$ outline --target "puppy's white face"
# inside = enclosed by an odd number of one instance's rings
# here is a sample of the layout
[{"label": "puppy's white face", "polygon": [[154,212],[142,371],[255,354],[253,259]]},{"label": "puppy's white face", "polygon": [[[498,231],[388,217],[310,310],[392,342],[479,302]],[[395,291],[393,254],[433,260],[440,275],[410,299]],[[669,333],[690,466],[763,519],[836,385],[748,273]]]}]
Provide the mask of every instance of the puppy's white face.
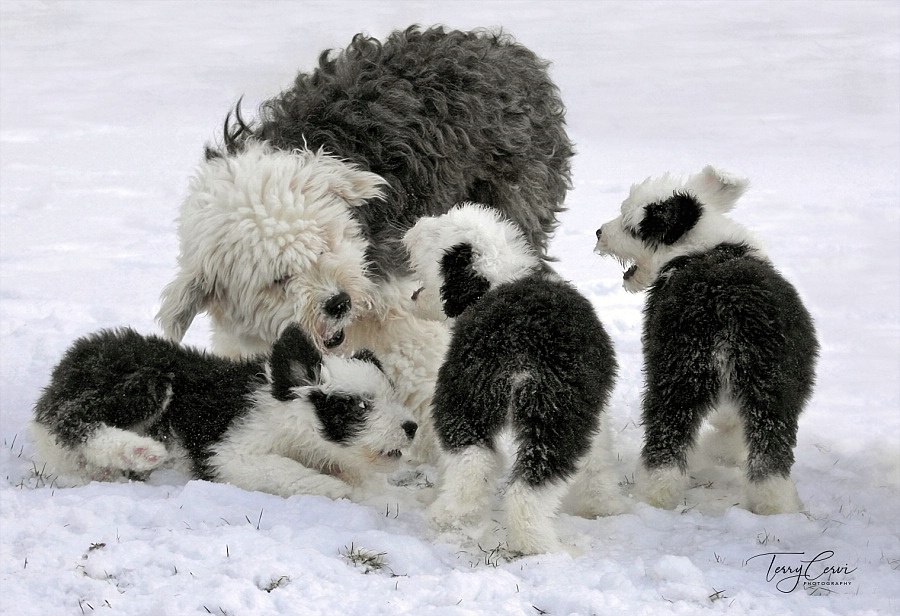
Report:
[{"label": "puppy's white face", "polygon": [[540,261],[520,230],[495,210],[479,204],[462,203],[441,216],[422,218],[404,234],[403,243],[409,255],[410,265],[422,286],[416,297],[416,304],[421,316],[433,319],[455,316],[461,304],[470,301],[454,294],[467,293],[471,296],[473,291],[464,289],[467,281],[485,290],[526,276],[539,267]]},{"label": "puppy's white face", "polygon": [[642,291],[654,282],[660,270],[668,261],[677,256],[711,248],[722,242],[743,242],[759,248],[757,241],[744,229],[721,214],[730,210],[749,185],[745,180],[708,166],[699,173],[684,179],[668,174],[633,185],[627,199],[622,203],[620,216],[602,225],[597,231],[596,254],[616,257],[626,269],[623,278],[625,289],[631,292]]},{"label": "puppy's white face", "polygon": [[372,467],[383,470],[393,467],[414,438],[417,428],[410,412],[398,403],[393,385],[373,353],[363,350],[349,358],[321,355],[312,345],[299,327],[291,325],[276,342],[269,362],[270,396],[275,400],[294,407],[293,412],[302,417],[305,409],[312,411],[315,430],[320,440],[318,447],[329,451],[329,457],[347,469]]},{"label": "puppy's white face", "polygon": [[380,196],[381,177],[358,169],[320,151],[280,152],[258,143],[248,143],[244,151],[232,156],[212,157],[202,164],[182,208],[179,224],[180,251],[178,276],[164,290],[158,318],[167,336],[180,341],[196,314],[205,310],[212,316],[215,351],[228,356],[245,356],[267,351],[288,322],[300,322],[320,349],[337,349],[343,341],[343,331],[360,309],[370,304],[373,285],[366,275],[366,243],[349,209]]}]

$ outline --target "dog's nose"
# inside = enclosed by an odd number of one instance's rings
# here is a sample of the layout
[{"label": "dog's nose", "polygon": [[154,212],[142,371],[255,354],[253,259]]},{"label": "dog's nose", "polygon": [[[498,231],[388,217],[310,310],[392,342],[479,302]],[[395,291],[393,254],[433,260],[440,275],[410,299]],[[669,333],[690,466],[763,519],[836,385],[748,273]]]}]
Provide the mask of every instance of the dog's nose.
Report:
[{"label": "dog's nose", "polygon": [[340,318],[346,315],[349,311],[351,307],[351,297],[345,292],[341,292],[336,295],[328,299],[323,305],[323,309],[326,314],[334,318]]},{"label": "dog's nose", "polygon": [[596,231],[596,236],[598,240],[601,239],[602,229],[603,228],[598,228]]},{"label": "dog's nose", "polygon": [[408,438],[411,439],[415,436],[418,427],[416,423],[412,421],[404,421],[401,425]]}]

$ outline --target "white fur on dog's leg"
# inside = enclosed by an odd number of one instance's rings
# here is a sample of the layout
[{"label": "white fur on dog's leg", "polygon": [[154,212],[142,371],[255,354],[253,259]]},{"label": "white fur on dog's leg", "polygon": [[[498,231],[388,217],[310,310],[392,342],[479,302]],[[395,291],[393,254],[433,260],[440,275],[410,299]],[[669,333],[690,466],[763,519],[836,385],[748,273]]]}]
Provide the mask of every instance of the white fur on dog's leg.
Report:
[{"label": "white fur on dog's leg", "polygon": [[655,507],[666,509],[672,509],[678,505],[686,489],[688,481],[687,475],[679,470],[678,466],[666,467],[649,470],[641,463],[637,470],[635,479],[637,496],[643,501]]},{"label": "white fur on dog's leg", "polygon": [[744,506],[752,512],[761,515],[770,515],[786,513],[795,513],[801,510],[802,504],[793,481],[789,477],[773,476],[761,481],[748,481],[744,489]]},{"label": "white fur on dog's leg", "polygon": [[561,499],[567,487],[565,482],[541,486],[536,488],[516,480],[507,490],[504,499],[506,510],[507,544],[512,552],[526,555],[561,551],[562,547],[555,531],[553,521],[557,513]]},{"label": "white fur on dog's leg", "polygon": [[735,466],[743,464],[747,457],[747,448],[745,443],[743,423],[738,413],[737,405],[731,400],[727,399],[721,401],[714,412],[709,415],[709,422],[713,429],[705,434],[702,438],[696,449],[704,455],[715,461],[726,465]]},{"label": "white fur on dog's leg", "polygon": [[305,466],[296,461],[277,454],[251,455],[228,452],[210,457],[209,464],[213,469],[217,481],[227,483],[251,491],[260,491],[284,497],[300,494],[313,494],[327,497],[331,499],[349,498],[352,488],[348,483]]},{"label": "white fur on dog's leg", "polygon": [[429,515],[434,525],[442,529],[470,527],[476,525],[485,517],[494,491],[501,460],[498,454],[484,447],[472,446],[455,453],[445,453],[442,462],[443,469],[439,485],[439,495],[429,508]]},{"label": "white fur on dog's leg", "polygon": [[34,444],[38,467],[53,473],[77,477],[80,483],[94,479],[89,470],[85,468],[85,461],[78,451],[59,445],[55,436],[40,422],[32,421],[30,425],[31,436]]},{"label": "white fur on dog's leg", "polygon": [[79,449],[88,464],[96,467],[138,472],[146,472],[157,468],[165,462],[168,456],[166,448],[163,444],[151,438],[139,435],[133,432],[112,427],[104,426],[96,431]]},{"label": "white fur on dog's leg", "polygon": [[613,455],[612,439],[604,416],[601,420],[600,431],[594,436],[590,450],[586,455],[565,499],[565,509],[579,516],[589,518],[621,514],[630,510],[630,505],[619,488],[615,472],[615,461]]}]

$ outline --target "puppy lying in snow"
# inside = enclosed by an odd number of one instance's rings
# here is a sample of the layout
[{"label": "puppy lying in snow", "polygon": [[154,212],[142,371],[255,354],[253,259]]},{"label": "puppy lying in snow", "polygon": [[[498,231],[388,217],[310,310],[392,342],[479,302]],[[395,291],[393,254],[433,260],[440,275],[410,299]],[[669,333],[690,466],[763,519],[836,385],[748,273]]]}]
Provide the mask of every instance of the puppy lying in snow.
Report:
[{"label": "puppy lying in snow", "polygon": [[290,325],[277,340],[270,355],[242,361],[224,359],[153,336],[143,336],[129,329],[107,330],[77,340],[53,371],[50,383],[36,403],[32,429],[38,454],[57,474],[74,475],[88,481],[139,478],[165,464],[187,465],[195,477],[279,495],[314,494],[335,498],[345,497],[374,471],[391,469],[418,429],[410,414],[394,401],[394,389],[373,354],[361,351],[349,359],[322,355],[299,325]]},{"label": "puppy lying in snow", "polygon": [[818,345],[813,322],[794,287],[772,266],[761,245],[747,230],[726,216],[749,183],[709,166],[685,180],[667,174],[633,186],[617,217],[597,230],[596,254],[614,256],[627,266],[623,286],[632,293],[648,289],[643,328],[645,387],[643,398],[644,444],[636,483],[639,494],[650,504],[670,509],[680,501],[687,479],[687,455],[705,418],[710,417],[716,430],[709,444],[718,448],[717,457],[744,462],[747,484],[742,504],[753,512],[767,514],[798,511],[801,505],[790,475],[800,415],[813,390]]}]

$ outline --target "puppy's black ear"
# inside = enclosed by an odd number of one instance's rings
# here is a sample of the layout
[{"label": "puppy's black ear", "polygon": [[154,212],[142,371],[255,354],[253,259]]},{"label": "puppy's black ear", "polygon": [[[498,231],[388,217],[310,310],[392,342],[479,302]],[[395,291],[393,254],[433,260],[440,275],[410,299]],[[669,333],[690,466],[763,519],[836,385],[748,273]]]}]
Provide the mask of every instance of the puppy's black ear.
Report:
[{"label": "puppy's black ear", "polygon": [[287,401],[298,397],[290,390],[296,387],[312,385],[318,382],[321,370],[322,360],[322,355],[299,325],[291,324],[284,331],[274,345],[270,358],[270,368],[272,379],[272,385],[271,389],[273,397],[281,401]]},{"label": "puppy's black ear", "polygon": [[446,252],[441,259],[440,268],[443,281],[440,291],[444,314],[452,318],[458,316],[469,306],[478,301],[489,289],[490,285],[488,280],[477,272],[473,266],[473,250],[471,244],[458,244]]},{"label": "puppy's black ear", "polygon": [[686,233],[695,226],[701,215],[701,205],[693,195],[687,193],[675,192],[671,198],[648,204],[644,210],[644,216],[639,225],[639,236],[644,242],[654,246],[661,244],[670,245],[675,243]]},{"label": "puppy's black ear", "polygon": [[353,359],[369,362],[376,366],[381,372],[385,371],[381,362],[374,353],[374,352],[368,349],[361,349],[352,355]]}]

